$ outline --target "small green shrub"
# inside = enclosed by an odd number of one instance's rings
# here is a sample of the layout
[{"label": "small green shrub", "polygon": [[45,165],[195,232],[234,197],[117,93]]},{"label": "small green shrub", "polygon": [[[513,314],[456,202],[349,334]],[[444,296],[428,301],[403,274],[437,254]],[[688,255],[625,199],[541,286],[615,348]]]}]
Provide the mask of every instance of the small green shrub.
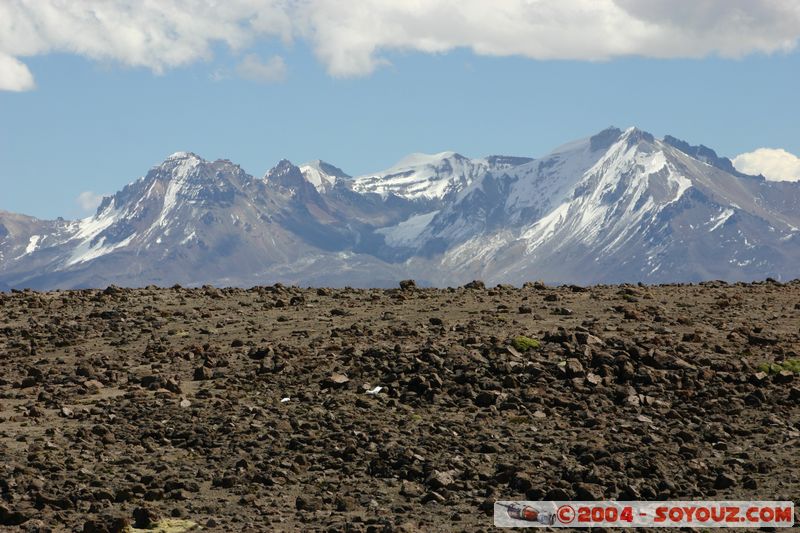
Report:
[{"label": "small green shrub", "polygon": [[800,358],[794,359],[784,361],[782,365],[784,369],[796,373],[800,373]]},{"label": "small green shrub", "polygon": [[540,346],[540,342],[536,339],[535,339],[520,335],[516,337],[512,340],[512,346],[519,351],[524,352],[534,349],[538,349]]},{"label": "small green shrub", "polygon": [[776,374],[784,370],[790,371],[794,373],[800,373],[800,358],[796,359],[792,359],[786,360],[780,363],[763,363],[757,367],[759,371],[769,374]]}]

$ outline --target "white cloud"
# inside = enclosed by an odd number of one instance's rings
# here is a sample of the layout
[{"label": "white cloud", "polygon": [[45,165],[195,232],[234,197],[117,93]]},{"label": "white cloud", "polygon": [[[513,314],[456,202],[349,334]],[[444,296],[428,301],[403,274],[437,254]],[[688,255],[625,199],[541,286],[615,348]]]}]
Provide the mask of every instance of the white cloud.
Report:
[{"label": "white cloud", "polygon": [[537,59],[599,60],[628,55],[655,57],[701,57],[712,54],[734,57],[753,52],[772,52],[792,49],[800,36],[800,2],[780,0],[497,0],[489,2],[482,0],[365,0],[343,4],[340,0],[317,0],[306,4],[307,27],[319,57],[333,75],[366,74],[381,64],[381,50],[411,50],[435,53],[464,47],[482,55],[517,55]]},{"label": "white cloud", "polygon": [[782,149],[760,148],[754,151],[742,154],[733,159],[733,163],[736,169],[742,172],[756,175],[761,174],[767,179],[773,181],[800,181],[800,158]]},{"label": "white cloud", "polygon": [[[56,52],[72,53],[96,60],[112,60],[128,66],[148,68],[157,73],[176,67],[211,58],[213,44],[222,43],[235,51],[245,49],[261,36],[279,37],[288,42],[291,38],[291,24],[286,10],[289,0],[161,0],[155,1],[127,0],[1,0],[0,5],[0,54],[20,58]],[[3,88],[19,86],[24,79],[4,62],[0,66],[0,80],[4,80]]]},{"label": "white cloud", "polygon": [[13,91],[17,92],[30,90],[35,88],[35,82],[32,74],[25,64],[14,58],[0,53],[0,90]]},{"label": "white cloud", "polygon": [[281,56],[274,56],[263,62],[254,54],[248,54],[237,67],[237,72],[241,77],[249,80],[270,83],[282,81],[286,79],[286,64]]},{"label": "white cloud", "polygon": [[2,0],[0,8],[0,88],[30,88],[32,81],[29,71],[18,60],[35,55],[62,52],[152,69],[156,72],[210,58],[215,43],[222,43],[237,53],[244,53],[259,40],[281,38],[286,44],[296,39],[308,40],[329,73],[338,76],[365,75],[387,62],[382,54],[389,50],[440,53],[466,47],[481,55],[515,55],[544,60],[551,59],[599,60],[632,55],[661,58],[702,57],[712,54],[735,57],[756,52],[769,53],[794,49],[800,37],[800,2],[792,0],[364,0],[344,2],[340,0],[98,0]]},{"label": "white cloud", "polygon": [[83,211],[90,212],[95,210],[101,202],[104,196],[101,194],[96,193],[92,191],[84,191],[77,196],[75,200],[77,204]]}]

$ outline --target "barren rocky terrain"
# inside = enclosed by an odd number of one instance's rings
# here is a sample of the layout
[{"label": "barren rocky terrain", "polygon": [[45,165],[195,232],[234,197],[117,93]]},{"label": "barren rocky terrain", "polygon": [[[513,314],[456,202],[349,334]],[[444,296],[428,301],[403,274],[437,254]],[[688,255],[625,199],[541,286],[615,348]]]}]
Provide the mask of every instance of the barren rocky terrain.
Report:
[{"label": "barren rocky terrain", "polygon": [[31,531],[121,531],[129,525],[144,529],[171,517],[210,531],[489,531],[494,499],[661,499],[726,498],[800,501],[800,282],[768,281],[759,283],[639,286],[484,287],[480,282],[456,289],[421,289],[408,282],[398,289],[302,289],[277,285],[250,289],[119,289],[0,294],[0,529]]}]

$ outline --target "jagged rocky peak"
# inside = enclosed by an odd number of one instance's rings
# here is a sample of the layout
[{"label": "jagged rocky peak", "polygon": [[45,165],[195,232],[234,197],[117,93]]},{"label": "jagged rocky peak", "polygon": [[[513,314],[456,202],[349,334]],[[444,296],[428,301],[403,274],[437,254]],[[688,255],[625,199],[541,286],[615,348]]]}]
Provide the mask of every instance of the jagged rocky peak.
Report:
[{"label": "jagged rocky peak", "polygon": [[264,177],[265,180],[272,179],[279,176],[290,173],[294,171],[298,171],[299,173],[299,168],[287,159],[281,159],[277,164],[267,171]]},{"label": "jagged rocky peak", "polygon": [[188,160],[186,159],[194,160],[192,159],[202,160],[202,158],[193,152],[187,151],[176,151],[166,158],[166,161],[179,160]]},{"label": "jagged rocky peak", "polygon": [[179,151],[172,154],[160,164],[152,168],[146,177],[153,177],[163,180],[186,179],[190,181],[199,180],[218,179],[228,175],[234,175],[240,177],[247,176],[242,168],[228,159],[218,159],[211,162],[192,152]]},{"label": "jagged rocky peak", "polygon": [[641,143],[654,143],[655,139],[652,134],[636,127],[630,127],[623,131],[617,127],[611,126],[589,138],[590,148],[592,152],[609,150],[608,149],[624,137],[630,145]]},{"label": "jagged rocky peak", "polygon": [[295,165],[287,159],[283,159],[267,172],[264,178],[268,185],[275,185],[287,188],[296,188],[304,185],[308,181],[299,167]]},{"label": "jagged rocky peak", "polygon": [[700,145],[694,146],[683,140],[677,138],[667,134],[662,141],[697,159],[706,161],[719,159],[715,151],[712,149],[704,145]]},{"label": "jagged rocky peak", "polygon": [[106,210],[111,203],[113,202],[114,198],[113,196],[104,196],[101,201],[97,208],[95,213],[96,215]]},{"label": "jagged rocky peak", "polygon": [[338,167],[318,159],[313,161],[302,164],[299,168],[302,174],[308,182],[312,184],[320,193],[328,190],[334,186],[339,179],[350,179],[351,177]]},{"label": "jagged rocky peak", "polygon": [[163,162],[153,167],[145,177],[145,181],[151,181],[156,180],[164,182],[189,182],[202,181],[214,173],[210,171],[210,163],[202,158],[191,152],[175,152],[164,160]]},{"label": "jagged rocky peak", "polygon": [[237,189],[252,179],[240,166],[228,160],[209,161],[191,152],[175,152],[153,168],[143,177],[127,185],[123,189],[112,196],[104,198],[97,210],[96,216],[102,215],[108,208],[129,210],[125,217],[139,218],[160,209],[170,212],[186,203],[197,205],[202,204],[228,204],[233,201]]},{"label": "jagged rocky peak", "polygon": [[274,180],[285,176],[298,175],[302,176],[300,169],[290,161],[286,159],[282,159],[273,167],[267,172],[264,178],[266,180]]},{"label": "jagged rocky peak", "polygon": [[590,147],[592,151],[606,150],[612,146],[619,138],[623,132],[618,128],[612,126],[605,129],[590,138]]},{"label": "jagged rocky peak", "polygon": [[150,172],[154,172],[161,177],[169,178],[174,177],[185,176],[189,174],[197,167],[202,164],[208,162],[196,154],[192,152],[179,151],[174,153],[169,156],[161,163],[153,168]]},{"label": "jagged rocky peak", "polygon": [[346,173],[340,168],[322,160],[318,159],[306,163],[300,166],[301,170],[308,168],[310,169],[314,169],[327,175],[342,178],[350,178],[351,176]]},{"label": "jagged rocky peak", "polygon": [[[733,166],[732,162],[729,158],[718,156],[714,150],[704,145],[692,145],[685,141],[669,135],[665,135],[663,142],[696,159],[734,175],[741,177],[751,177],[748,175],[740,172]],[[762,176],[755,176],[762,178]]]},{"label": "jagged rocky peak", "polygon": [[636,127],[630,127],[623,133],[627,138],[629,145],[641,143],[655,143],[655,137],[650,133],[640,129]]}]

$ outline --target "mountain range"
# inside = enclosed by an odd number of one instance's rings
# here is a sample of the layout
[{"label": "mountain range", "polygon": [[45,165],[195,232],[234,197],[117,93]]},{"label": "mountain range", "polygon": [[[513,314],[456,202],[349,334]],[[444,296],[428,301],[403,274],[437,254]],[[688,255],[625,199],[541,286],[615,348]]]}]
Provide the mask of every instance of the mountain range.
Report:
[{"label": "mountain range", "polygon": [[704,146],[693,146],[670,135],[660,139],[638,128],[609,128],[590,137],[563,145],[542,158],[495,156],[473,159],[454,152],[410,155],[385,171],[353,177],[328,162],[316,161],[298,166],[284,159],[262,177],[254,177],[229,160],[208,161],[190,152],[177,152],[114,195],[104,198],[94,215],[81,220],[44,220],[0,210],[0,289],[29,287],[39,289],[183,284],[188,285],[252,286],[278,282],[305,285],[395,286],[399,279],[412,278],[422,285],[456,286],[477,278],[489,283],[519,284],[533,280],[585,284],[629,282],[664,283],[721,279],[730,281],[772,278],[783,280],[800,277],[800,183],[770,181],[738,172],[730,161]]}]

